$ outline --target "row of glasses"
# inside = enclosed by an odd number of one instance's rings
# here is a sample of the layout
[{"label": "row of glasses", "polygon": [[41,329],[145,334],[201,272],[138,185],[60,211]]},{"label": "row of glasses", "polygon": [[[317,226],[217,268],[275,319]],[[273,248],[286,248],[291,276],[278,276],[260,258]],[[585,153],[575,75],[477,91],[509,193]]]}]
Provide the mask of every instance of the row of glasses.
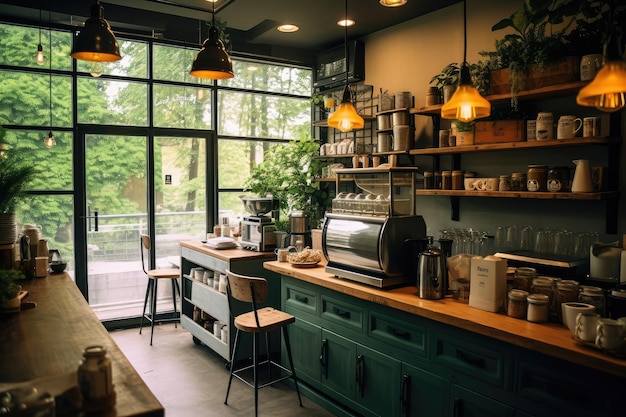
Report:
[{"label": "row of glasses", "polygon": [[450,239],[453,241],[451,255],[464,254],[470,254],[484,256],[490,255],[494,253],[493,237],[489,231],[482,231],[471,228],[460,229],[462,228],[453,228],[440,230],[440,239]]},{"label": "row of glasses", "polygon": [[514,225],[510,226],[497,226],[494,237],[495,241],[494,244],[497,250],[506,251],[527,250],[532,251],[538,254],[563,258],[583,259],[589,256],[589,252],[591,245],[599,240],[599,234],[595,232],[575,232],[564,229],[548,228],[537,228],[531,225],[521,226]]}]

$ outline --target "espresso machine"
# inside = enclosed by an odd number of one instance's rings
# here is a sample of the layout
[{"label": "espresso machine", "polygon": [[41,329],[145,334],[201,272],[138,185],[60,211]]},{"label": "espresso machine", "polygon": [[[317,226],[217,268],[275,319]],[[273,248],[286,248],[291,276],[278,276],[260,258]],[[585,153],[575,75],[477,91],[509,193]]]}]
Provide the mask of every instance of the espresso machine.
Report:
[{"label": "espresso machine", "polygon": [[252,197],[240,196],[248,215],[243,217],[240,245],[245,249],[261,252],[272,251],[276,247],[275,222],[278,218],[279,214],[279,200],[272,197]]}]

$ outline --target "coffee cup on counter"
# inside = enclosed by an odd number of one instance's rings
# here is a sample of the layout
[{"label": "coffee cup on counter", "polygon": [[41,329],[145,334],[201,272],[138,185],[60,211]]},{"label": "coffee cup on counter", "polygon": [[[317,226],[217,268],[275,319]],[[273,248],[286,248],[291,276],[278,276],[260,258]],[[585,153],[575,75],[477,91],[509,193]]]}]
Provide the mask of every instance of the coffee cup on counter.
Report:
[{"label": "coffee cup on counter", "polygon": [[[574,301],[572,302],[566,302],[561,304],[561,308],[563,325],[569,329],[573,335],[576,335],[577,320],[579,314],[595,314],[595,306],[590,304]],[[595,333],[594,336],[595,339]]]},{"label": "coffee cup on counter", "polygon": [[596,339],[597,333],[597,325],[600,318],[600,314],[593,312],[586,312],[577,314],[576,319],[575,336],[580,339],[584,341],[594,343]]},{"label": "coffee cup on counter", "polygon": [[618,351],[624,346],[624,328],[620,322],[616,320],[607,318],[600,318],[597,323],[596,332],[595,344],[600,348],[607,351]]}]

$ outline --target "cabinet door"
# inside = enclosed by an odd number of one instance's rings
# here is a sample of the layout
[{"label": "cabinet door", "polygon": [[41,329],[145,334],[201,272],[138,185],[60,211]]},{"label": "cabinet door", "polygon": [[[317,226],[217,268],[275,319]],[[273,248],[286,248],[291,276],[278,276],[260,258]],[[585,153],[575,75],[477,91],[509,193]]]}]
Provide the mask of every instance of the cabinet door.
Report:
[{"label": "cabinet door", "polygon": [[450,405],[453,417],[510,417],[514,416],[514,409],[504,404],[491,399],[475,392],[453,384],[451,390],[450,401]]},{"label": "cabinet door", "polygon": [[401,362],[377,351],[368,348],[357,344],[356,351],[356,401],[364,407],[379,416],[398,416],[400,410]]},{"label": "cabinet door", "polygon": [[441,378],[435,375],[410,365],[402,363],[402,411],[400,415],[404,417],[417,417],[440,416],[448,415],[447,407],[449,394],[449,383]]},{"label": "cabinet door", "polygon": [[[320,357],[321,341],[321,328],[296,317],[296,321],[289,326],[289,336],[292,347],[292,353],[294,364],[298,378],[310,383],[319,383],[321,372]],[[285,353],[283,362],[288,365],[288,360]]]},{"label": "cabinet door", "polygon": [[356,389],[356,380],[355,376],[356,368],[356,344],[345,338],[329,331],[322,329],[322,354],[320,360],[322,364],[322,382],[325,386],[348,399],[353,400]]}]

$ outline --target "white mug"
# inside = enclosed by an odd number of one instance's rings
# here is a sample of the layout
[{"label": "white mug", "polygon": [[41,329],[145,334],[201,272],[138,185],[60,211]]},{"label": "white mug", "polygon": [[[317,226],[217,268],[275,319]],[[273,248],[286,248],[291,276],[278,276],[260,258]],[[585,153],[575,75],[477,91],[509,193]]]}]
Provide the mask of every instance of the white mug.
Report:
[{"label": "white mug", "polygon": [[581,119],[571,115],[560,116],[557,127],[557,139],[567,139],[574,138],[581,128],[583,123]]},{"label": "white mug", "polygon": [[601,132],[601,118],[596,116],[597,117],[587,117],[583,118],[583,137],[595,137],[600,136]]},{"label": "white mug", "polygon": [[598,71],[602,65],[602,54],[591,54],[589,55],[585,55],[581,58],[580,67],[580,77],[581,81],[588,81],[593,79]]},{"label": "white mug", "polygon": [[585,312],[581,313],[578,313],[576,317],[575,332],[576,337],[584,341],[589,342],[595,342],[596,337],[597,333],[597,324],[600,317],[599,313],[591,312]]},{"label": "white mug", "polygon": [[624,329],[621,323],[614,319],[600,318],[597,323],[595,344],[602,349],[609,351],[617,351],[621,349],[624,343]]},{"label": "white mug", "polygon": [[289,250],[288,248],[277,248],[276,250],[275,248],[275,253],[277,256],[277,260],[280,262],[287,262],[288,258]]},{"label": "white mug", "polygon": [[554,136],[554,118],[552,112],[539,112],[536,121],[536,140],[552,140]]}]

